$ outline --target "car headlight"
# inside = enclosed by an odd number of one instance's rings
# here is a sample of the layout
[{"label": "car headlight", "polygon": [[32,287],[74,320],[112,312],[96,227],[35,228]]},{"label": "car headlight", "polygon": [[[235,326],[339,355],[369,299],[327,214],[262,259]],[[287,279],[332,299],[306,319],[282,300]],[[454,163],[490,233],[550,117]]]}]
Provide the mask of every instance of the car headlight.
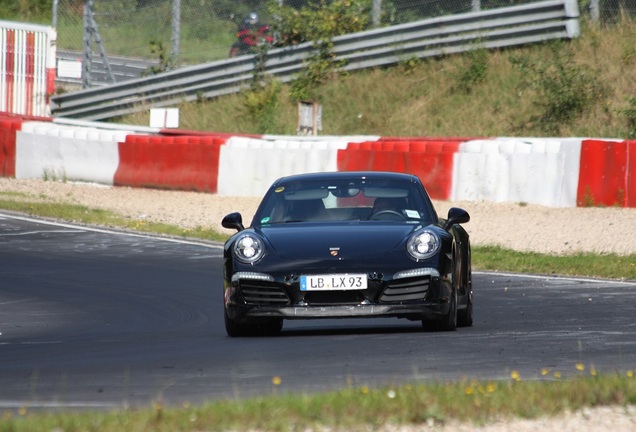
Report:
[{"label": "car headlight", "polygon": [[420,260],[428,259],[437,253],[440,248],[440,237],[434,232],[426,229],[415,232],[409,239],[407,243],[407,249],[409,254],[415,259]]},{"label": "car headlight", "polygon": [[264,255],[264,245],[262,240],[254,235],[246,234],[239,237],[234,243],[233,250],[235,257],[240,261],[246,263],[253,263],[259,260]]}]

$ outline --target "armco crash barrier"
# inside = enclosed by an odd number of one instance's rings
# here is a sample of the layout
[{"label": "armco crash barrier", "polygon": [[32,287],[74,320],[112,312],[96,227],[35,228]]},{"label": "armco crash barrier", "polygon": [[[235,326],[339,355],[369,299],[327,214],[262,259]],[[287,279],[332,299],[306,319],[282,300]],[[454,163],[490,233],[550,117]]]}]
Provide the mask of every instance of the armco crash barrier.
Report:
[{"label": "armco crash barrier", "polygon": [[629,207],[636,207],[636,141],[583,140],[582,145],[577,200],[577,206],[592,206],[599,205]]},{"label": "armco crash barrier", "polygon": [[216,193],[217,188],[220,146],[224,143],[226,138],[211,135],[207,136],[164,136],[142,135],[128,135],[124,141],[118,144],[119,163],[114,176],[114,184],[122,186],[145,187],[185,190]]}]

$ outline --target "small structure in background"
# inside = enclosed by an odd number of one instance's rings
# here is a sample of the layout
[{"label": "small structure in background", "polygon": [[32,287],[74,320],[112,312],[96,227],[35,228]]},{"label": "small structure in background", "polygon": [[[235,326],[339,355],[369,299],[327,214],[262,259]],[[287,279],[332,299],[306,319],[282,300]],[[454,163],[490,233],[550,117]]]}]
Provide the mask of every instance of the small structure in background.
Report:
[{"label": "small structure in background", "polygon": [[82,76],[82,61],[78,59],[76,60],[70,60],[62,58],[57,58],[57,78],[63,79],[68,78],[76,80],[81,80]]},{"label": "small structure in background", "polygon": [[309,135],[314,136],[318,135],[318,131],[322,131],[322,106],[316,102],[308,101],[298,101],[298,115],[297,134],[307,136]]},{"label": "small structure in background", "polygon": [[179,108],[152,108],[150,111],[150,127],[163,128],[179,128]]},{"label": "small structure in background", "polygon": [[47,117],[51,114],[49,97],[55,92],[57,34],[54,28],[46,26],[5,21],[0,20],[0,112],[23,115]]}]

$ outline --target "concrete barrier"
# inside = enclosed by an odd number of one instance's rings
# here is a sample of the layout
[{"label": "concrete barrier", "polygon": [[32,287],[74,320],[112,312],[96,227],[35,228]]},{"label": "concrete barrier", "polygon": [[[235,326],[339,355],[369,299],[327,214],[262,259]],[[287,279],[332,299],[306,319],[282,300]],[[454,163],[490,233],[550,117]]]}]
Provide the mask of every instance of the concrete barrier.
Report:
[{"label": "concrete barrier", "polygon": [[123,131],[115,131],[76,127],[67,127],[48,122],[24,122],[16,138],[16,164],[15,177],[25,179],[32,178],[92,182],[112,185],[114,174],[119,164],[119,159],[117,143],[125,139],[127,133]]},{"label": "concrete barrier", "polygon": [[582,141],[581,160],[581,169],[578,186],[577,201],[577,206],[590,206],[599,205],[629,207],[636,207],[636,176],[634,172],[636,168],[636,141],[616,141],[608,140],[588,139]]},{"label": "concrete barrier", "polygon": [[605,205],[636,207],[636,141],[570,138],[493,138],[489,139],[355,136],[335,137],[251,136],[134,127],[134,132],[113,124],[99,127],[99,123],[65,124],[60,121],[27,121],[23,118],[0,114],[0,175],[21,178],[46,178],[52,180],[73,180],[125,186],[189,190],[232,196],[261,196],[274,180],[282,176],[308,172],[376,170],[412,173],[420,177],[434,200],[516,202],[558,207]]},{"label": "concrete barrier", "polygon": [[529,203],[557,207],[571,207],[576,205],[576,194],[579,166],[581,139],[498,138],[489,140],[473,140],[460,144],[453,168],[453,189],[450,199],[457,200]]},{"label": "concrete barrier", "polygon": [[383,139],[376,141],[349,144],[349,147],[338,152],[338,170],[347,171],[360,170],[391,171],[411,173],[417,175],[422,181],[432,198],[445,200],[449,198],[451,193],[454,156],[462,140],[452,139],[442,139],[414,138],[412,139]]},{"label": "concrete barrier", "polygon": [[114,184],[124,186],[161,188],[217,193],[217,186],[220,148],[225,142],[225,137],[209,136],[168,136],[128,135],[125,141],[118,143],[119,164],[114,177]]},{"label": "concrete barrier", "polygon": [[4,116],[0,114],[0,176],[7,177],[15,177],[16,141],[17,131],[21,130],[23,118],[8,115]]},{"label": "concrete barrier", "polygon": [[338,155],[338,150],[345,149],[351,137],[315,139],[296,139],[292,137],[268,137],[273,139],[259,139],[240,137],[229,138],[221,150],[219,168],[218,193],[227,196],[262,196],[274,180],[282,176],[307,172],[334,171],[338,169],[337,159]]}]

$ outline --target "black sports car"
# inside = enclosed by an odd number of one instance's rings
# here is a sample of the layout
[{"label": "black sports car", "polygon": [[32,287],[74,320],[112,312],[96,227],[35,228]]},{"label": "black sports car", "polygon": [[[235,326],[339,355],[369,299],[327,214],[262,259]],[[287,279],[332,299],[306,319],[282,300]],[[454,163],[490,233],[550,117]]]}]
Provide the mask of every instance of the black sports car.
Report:
[{"label": "black sports car", "polygon": [[471,273],[471,251],[468,234],[459,224],[470,221],[466,210],[451,208],[446,219],[440,219],[421,181],[414,175],[386,172],[331,172],[288,176],[275,181],[262,199],[249,228],[244,228],[240,212],[229,214],[222,221],[223,227],[239,231],[226,241],[224,252],[224,310],[226,331],[229,336],[275,334],[281,331],[284,319],[375,317],[395,317],[421,321],[426,329],[455,330],[457,326],[471,326],[473,321],[473,300]]}]

